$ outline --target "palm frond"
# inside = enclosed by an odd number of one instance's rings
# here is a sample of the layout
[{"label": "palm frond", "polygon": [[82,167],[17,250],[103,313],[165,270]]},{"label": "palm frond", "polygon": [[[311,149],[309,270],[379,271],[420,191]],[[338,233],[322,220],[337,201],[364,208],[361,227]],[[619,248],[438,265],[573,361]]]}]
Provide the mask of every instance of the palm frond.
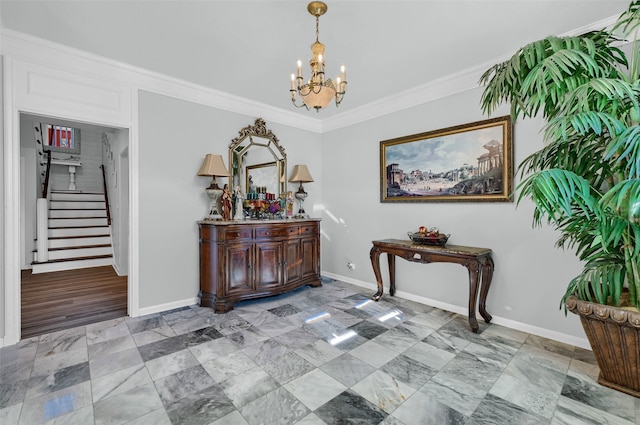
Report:
[{"label": "palm frond", "polygon": [[[602,229],[602,234],[608,238],[607,243],[615,245],[624,244],[625,249],[630,249],[635,257],[640,254],[640,239],[634,236],[640,233],[640,179],[630,179],[618,183],[605,193],[599,202],[599,210],[601,215]],[[626,236],[626,240],[622,239]]]},{"label": "palm frond", "polygon": [[567,93],[594,78],[619,77],[618,65],[626,65],[626,58],[618,48],[611,46],[612,36],[602,30],[575,37],[549,37],[529,44],[518,50],[509,60],[488,69],[480,78],[480,84],[486,86],[481,99],[482,110],[489,114],[502,103],[507,102],[511,104],[513,117],[524,116],[534,116],[542,109],[545,118],[554,117],[558,111],[557,106]]},{"label": "palm frond", "polygon": [[529,198],[534,202],[537,211],[542,215],[538,217],[546,216],[548,222],[557,225],[561,224],[564,219],[574,214],[574,208],[578,208],[588,216],[592,215],[597,207],[598,198],[593,195],[591,187],[586,179],[566,170],[560,169],[549,169],[539,171],[530,175],[517,186],[516,190],[520,190],[517,200],[518,205],[525,197]]},{"label": "palm frond", "polygon": [[632,1],[626,11],[622,13],[617,22],[611,31],[621,30],[623,35],[623,36],[627,36],[640,27],[640,1]]},{"label": "palm frond", "polygon": [[609,160],[614,159],[618,162],[623,163],[625,172],[630,178],[640,178],[640,126],[636,125],[627,128],[623,131],[612,138],[606,148],[605,160]]},{"label": "palm frond", "polygon": [[623,287],[628,284],[631,304],[640,309],[640,51],[637,36],[640,26],[640,0],[634,0],[620,17],[614,29],[626,37],[635,32],[629,61],[624,51],[617,47],[623,40],[607,30],[596,31],[574,37],[549,37],[529,44],[518,50],[510,59],[487,70],[479,81],[485,86],[481,99],[481,108],[489,114],[503,103],[510,102],[512,118],[542,116],[547,123],[543,130],[545,146],[523,160],[517,168],[522,180],[516,189],[518,206],[526,197],[534,202],[533,225],[541,225],[544,220],[555,227],[561,234],[555,246],[575,249],[579,259],[585,263],[584,271],[571,281],[563,301],[573,292],[582,300],[618,305]]},{"label": "palm frond", "polygon": [[622,288],[626,273],[623,262],[612,262],[609,260],[605,262],[603,261],[594,262],[585,266],[583,272],[572,280],[562,301],[563,303],[570,294],[574,293],[581,299],[602,304],[620,305],[621,289]]}]

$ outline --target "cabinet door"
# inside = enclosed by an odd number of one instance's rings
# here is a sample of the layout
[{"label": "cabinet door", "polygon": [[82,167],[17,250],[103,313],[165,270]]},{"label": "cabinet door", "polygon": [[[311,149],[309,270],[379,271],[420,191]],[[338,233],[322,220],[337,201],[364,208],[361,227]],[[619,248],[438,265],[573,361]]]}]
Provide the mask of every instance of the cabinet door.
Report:
[{"label": "cabinet door", "polygon": [[302,277],[315,276],[319,275],[318,252],[318,240],[317,236],[312,238],[306,238],[301,240]]},{"label": "cabinet door", "polygon": [[284,283],[286,284],[301,279],[302,275],[301,241],[299,239],[284,241],[285,251],[285,259],[284,270],[285,276]]},{"label": "cabinet door", "polygon": [[258,290],[278,286],[282,284],[282,273],[281,265],[283,261],[282,246],[282,242],[260,242],[255,245],[256,249],[255,285],[255,289]]},{"label": "cabinet door", "polygon": [[226,250],[226,274],[228,277],[227,295],[240,292],[249,292],[253,290],[253,278],[255,265],[253,263],[253,244],[248,243],[246,244],[230,245]]}]

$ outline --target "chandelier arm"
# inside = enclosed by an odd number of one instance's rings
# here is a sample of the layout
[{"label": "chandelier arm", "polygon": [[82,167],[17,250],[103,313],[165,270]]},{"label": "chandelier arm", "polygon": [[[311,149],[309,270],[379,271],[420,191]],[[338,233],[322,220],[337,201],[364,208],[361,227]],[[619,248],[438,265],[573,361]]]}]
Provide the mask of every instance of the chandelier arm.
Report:
[{"label": "chandelier arm", "polygon": [[301,104],[297,104],[295,98],[291,98],[292,102],[295,107],[300,108],[305,107],[308,111],[309,109],[309,108],[303,101]]}]

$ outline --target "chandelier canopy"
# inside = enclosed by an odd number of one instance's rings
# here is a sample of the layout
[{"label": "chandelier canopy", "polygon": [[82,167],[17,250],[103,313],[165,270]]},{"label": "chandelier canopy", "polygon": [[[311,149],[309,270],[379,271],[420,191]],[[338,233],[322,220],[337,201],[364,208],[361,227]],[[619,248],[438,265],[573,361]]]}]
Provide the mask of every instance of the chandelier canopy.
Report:
[{"label": "chandelier canopy", "polygon": [[[320,109],[326,107],[334,98],[336,106],[340,104],[346,91],[346,69],[344,65],[341,65],[340,76],[336,78],[335,82],[329,78],[325,80],[325,46],[319,40],[319,17],[325,14],[327,10],[327,6],[324,2],[318,1],[313,1],[308,4],[307,9],[310,14],[316,17],[316,40],[311,46],[312,55],[309,63],[311,70],[311,76],[305,84],[302,74],[302,64],[301,60],[297,60],[297,74],[291,73],[291,100],[296,107],[314,108],[318,113]],[[301,105],[297,103],[297,95],[302,101]]]}]

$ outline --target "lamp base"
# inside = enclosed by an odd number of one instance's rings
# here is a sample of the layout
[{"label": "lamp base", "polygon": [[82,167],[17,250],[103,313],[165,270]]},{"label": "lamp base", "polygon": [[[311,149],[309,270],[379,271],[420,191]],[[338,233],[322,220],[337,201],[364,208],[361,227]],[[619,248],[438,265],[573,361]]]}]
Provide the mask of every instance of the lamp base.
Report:
[{"label": "lamp base", "polygon": [[216,185],[215,186],[211,185],[213,186],[208,187],[205,191],[210,199],[210,204],[208,216],[204,217],[204,221],[209,221],[222,220],[222,216],[219,211],[221,211],[221,204],[220,200],[223,190]]},{"label": "lamp base", "polygon": [[298,190],[294,195],[299,202],[299,208],[298,212],[294,216],[294,218],[309,218],[309,215],[305,212],[304,207],[304,202],[306,198],[308,195],[304,190],[304,189],[301,182]]}]

